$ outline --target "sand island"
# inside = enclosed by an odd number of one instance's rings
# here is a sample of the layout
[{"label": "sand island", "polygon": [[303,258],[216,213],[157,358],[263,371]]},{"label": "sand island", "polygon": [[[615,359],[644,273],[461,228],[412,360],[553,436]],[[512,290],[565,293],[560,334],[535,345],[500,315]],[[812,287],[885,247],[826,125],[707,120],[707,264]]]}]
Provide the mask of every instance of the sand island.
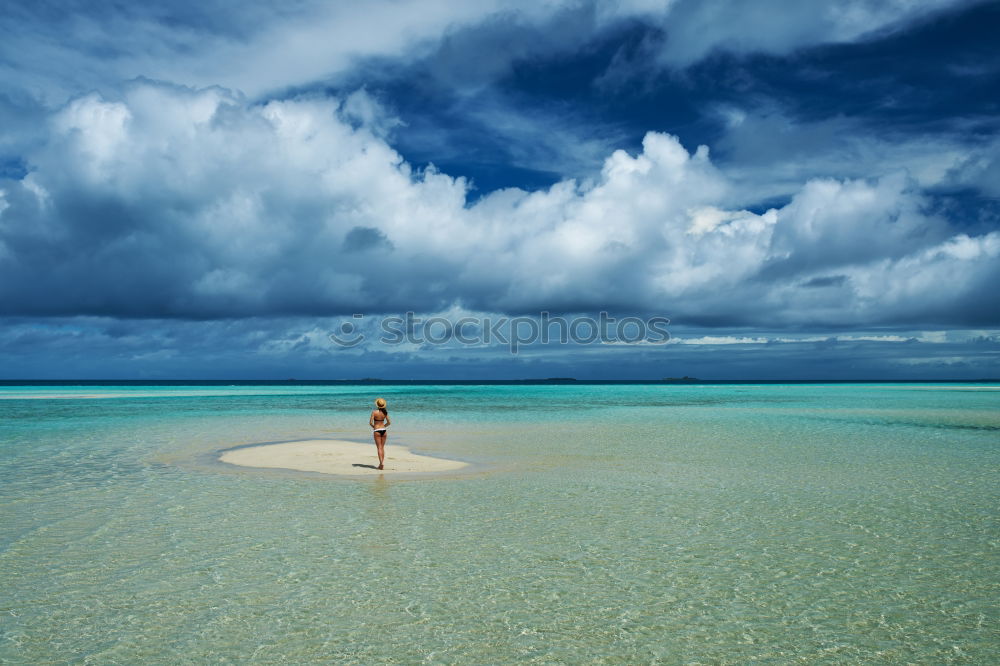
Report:
[{"label": "sand island", "polygon": [[460,461],[417,454],[402,446],[386,445],[385,471],[376,470],[377,462],[374,445],[340,440],[314,439],[247,446],[227,450],[221,454],[220,461],[231,464],[248,467],[285,469],[339,475],[374,475],[386,473],[427,474],[457,471],[469,467],[468,463]]}]

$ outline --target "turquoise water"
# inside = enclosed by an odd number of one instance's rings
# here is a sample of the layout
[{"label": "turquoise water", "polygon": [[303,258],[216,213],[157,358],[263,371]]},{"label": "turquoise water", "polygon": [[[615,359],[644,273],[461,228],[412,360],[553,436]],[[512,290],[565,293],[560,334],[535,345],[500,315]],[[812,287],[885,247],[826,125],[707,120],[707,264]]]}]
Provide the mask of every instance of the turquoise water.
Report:
[{"label": "turquoise water", "polygon": [[[833,384],[829,385],[740,385],[0,387],[0,573],[0,661],[10,663],[665,663],[995,663],[1000,647],[1000,511],[1000,385]],[[347,480],[231,467],[215,462],[218,450],[245,443],[323,437],[367,441],[367,413],[377,394],[388,399],[395,426],[389,443],[478,463],[473,474],[418,480]]]}]

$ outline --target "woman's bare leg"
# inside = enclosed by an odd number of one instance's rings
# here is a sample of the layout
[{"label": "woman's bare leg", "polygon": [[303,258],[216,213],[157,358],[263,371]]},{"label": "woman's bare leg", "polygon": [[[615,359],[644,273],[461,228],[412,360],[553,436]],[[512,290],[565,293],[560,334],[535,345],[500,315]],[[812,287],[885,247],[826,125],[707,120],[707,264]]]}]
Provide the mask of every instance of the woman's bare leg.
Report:
[{"label": "woman's bare leg", "polygon": [[379,461],[378,469],[380,470],[384,469],[384,456],[385,458],[384,449],[386,436],[384,431],[374,433],[375,442]]}]

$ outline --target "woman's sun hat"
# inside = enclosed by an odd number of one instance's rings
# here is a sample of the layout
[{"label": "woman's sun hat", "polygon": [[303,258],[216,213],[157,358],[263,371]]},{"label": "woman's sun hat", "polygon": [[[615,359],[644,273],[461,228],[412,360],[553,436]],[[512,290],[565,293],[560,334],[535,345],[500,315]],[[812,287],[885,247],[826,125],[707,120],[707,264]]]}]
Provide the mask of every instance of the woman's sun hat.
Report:
[{"label": "woman's sun hat", "polygon": [[386,400],[380,397],[376,399],[375,403],[377,407],[381,408],[385,408],[386,406]]}]

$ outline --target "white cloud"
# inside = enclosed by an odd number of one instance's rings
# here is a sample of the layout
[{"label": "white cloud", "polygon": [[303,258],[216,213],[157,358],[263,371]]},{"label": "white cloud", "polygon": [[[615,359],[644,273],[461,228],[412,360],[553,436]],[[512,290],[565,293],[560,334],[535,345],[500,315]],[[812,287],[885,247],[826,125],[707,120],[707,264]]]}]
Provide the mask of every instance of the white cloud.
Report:
[{"label": "white cloud", "polygon": [[453,0],[422,0],[418,2],[375,0],[362,6],[309,0],[292,4],[280,2],[233,3],[211,2],[189,7],[159,7],[143,4],[109,7],[84,3],[55,11],[44,6],[26,7],[1,19],[8,27],[0,54],[0,71],[10,87],[29,91],[53,104],[84,89],[116,87],[120,81],[142,76],[200,87],[219,84],[255,96],[269,91],[314,82],[351,66],[359,57],[424,52],[448,31],[478,23],[499,12],[515,8],[529,20],[544,18],[557,8],[559,3],[534,3],[530,5],[493,0],[472,3]]},{"label": "white cloud", "polygon": [[[373,0],[362,5],[307,0],[294,3],[264,1],[237,4],[215,1],[189,5],[64,3],[58,8],[29,3],[0,17],[5,38],[0,45],[0,74],[10,90],[22,91],[49,105],[61,104],[67,97],[95,89],[105,92],[118,87],[120,81],[144,77],[198,87],[220,85],[256,97],[291,87],[309,85],[344,72],[366,57],[404,57],[409,60],[433,54],[437,48],[467,28],[478,29],[505,22],[533,31],[544,28],[562,48],[590,40],[606,29],[636,19],[659,26],[669,33],[657,57],[674,66],[685,66],[715,51],[786,53],[806,46],[859,40],[876,33],[894,30],[947,8],[969,4],[970,0],[843,0],[817,5],[770,0],[749,3],[732,0],[633,0],[617,3],[595,3],[593,8],[566,0],[480,0],[474,3],[457,0]],[[494,70],[504,71],[509,61],[541,47],[532,32],[533,42],[505,50],[499,43],[478,58],[499,61]],[[579,15],[568,35],[560,33],[560,23],[570,12]],[[448,67],[462,70],[469,54],[460,52]]]},{"label": "white cloud", "polygon": [[917,321],[925,317],[951,318],[968,324],[995,321],[999,303],[995,287],[1000,277],[1000,232],[994,231],[978,237],[959,234],[942,242],[899,258],[879,260],[861,269],[856,267],[849,270],[857,298],[862,309],[887,320]]},{"label": "white cloud", "polygon": [[[563,181],[541,191],[501,190],[468,204],[466,181],[430,169],[416,173],[383,138],[378,109],[357,92],[348,104],[312,97],[257,105],[217,87],[199,90],[138,81],[114,101],[92,94],[74,100],[52,117],[50,139],[30,156],[31,172],[24,180],[3,182],[7,207],[0,215],[0,240],[10,256],[0,263],[0,302],[7,313],[198,317],[438,310],[456,305],[479,311],[582,311],[604,309],[662,314],[678,323],[836,326],[905,321],[930,325],[996,323],[991,286],[998,276],[1000,233],[966,236],[925,212],[919,183],[898,174],[870,180],[813,179],[802,184],[789,205],[759,214],[728,206],[739,195],[727,174],[714,165],[705,146],[689,153],[673,136],[649,132],[638,155],[614,151],[594,182]],[[360,228],[379,243],[344,244]]]},{"label": "white cloud", "polygon": [[779,222],[772,247],[772,258],[782,259],[799,267],[808,264],[812,270],[822,270],[848,264],[864,264],[873,259],[905,255],[924,246],[930,241],[940,241],[947,237],[948,229],[945,221],[924,214],[919,190],[901,174],[891,174],[875,181],[820,179],[809,180],[779,213]]},{"label": "white cloud", "polygon": [[736,0],[679,0],[667,5],[660,18],[668,34],[659,55],[666,63],[682,66],[695,62],[715,51],[787,53],[800,48],[822,44],[852,42],[877,34],[884,34],[945,9],[970,4],[973,0],[843,0],[837,2],[788,2],[784,0],[758,0],[751,2]]},{"label": "white cloud", "polygon": [[922,332],[918,335],[882,334],[843,334],[784,336],[773,336],[707,335],[687,337],[673,336],[669,342],[671,344],[698,345],[740,345],[795,344],[825,342],[865,342],[888,343],[905,343],[918,342],[930,344],[943,344],[948,342],[948,331],[935,331],[931,332]]},{"label": "white cloud", "polygon": [[704,336],[684,338],[674,336],[669,342],[671,344],[696,345],[721,345],[766,344],[772,340],[770,338],[757,336]]},{"label": "white cloud", "polygon": [[943,356],[921,357],[910,357],[895,359],[891,359],[891,363],[907,366],[969,366],[974,367],[983,365],[985,359],[980,355],[970,355],[968,356]]}]

